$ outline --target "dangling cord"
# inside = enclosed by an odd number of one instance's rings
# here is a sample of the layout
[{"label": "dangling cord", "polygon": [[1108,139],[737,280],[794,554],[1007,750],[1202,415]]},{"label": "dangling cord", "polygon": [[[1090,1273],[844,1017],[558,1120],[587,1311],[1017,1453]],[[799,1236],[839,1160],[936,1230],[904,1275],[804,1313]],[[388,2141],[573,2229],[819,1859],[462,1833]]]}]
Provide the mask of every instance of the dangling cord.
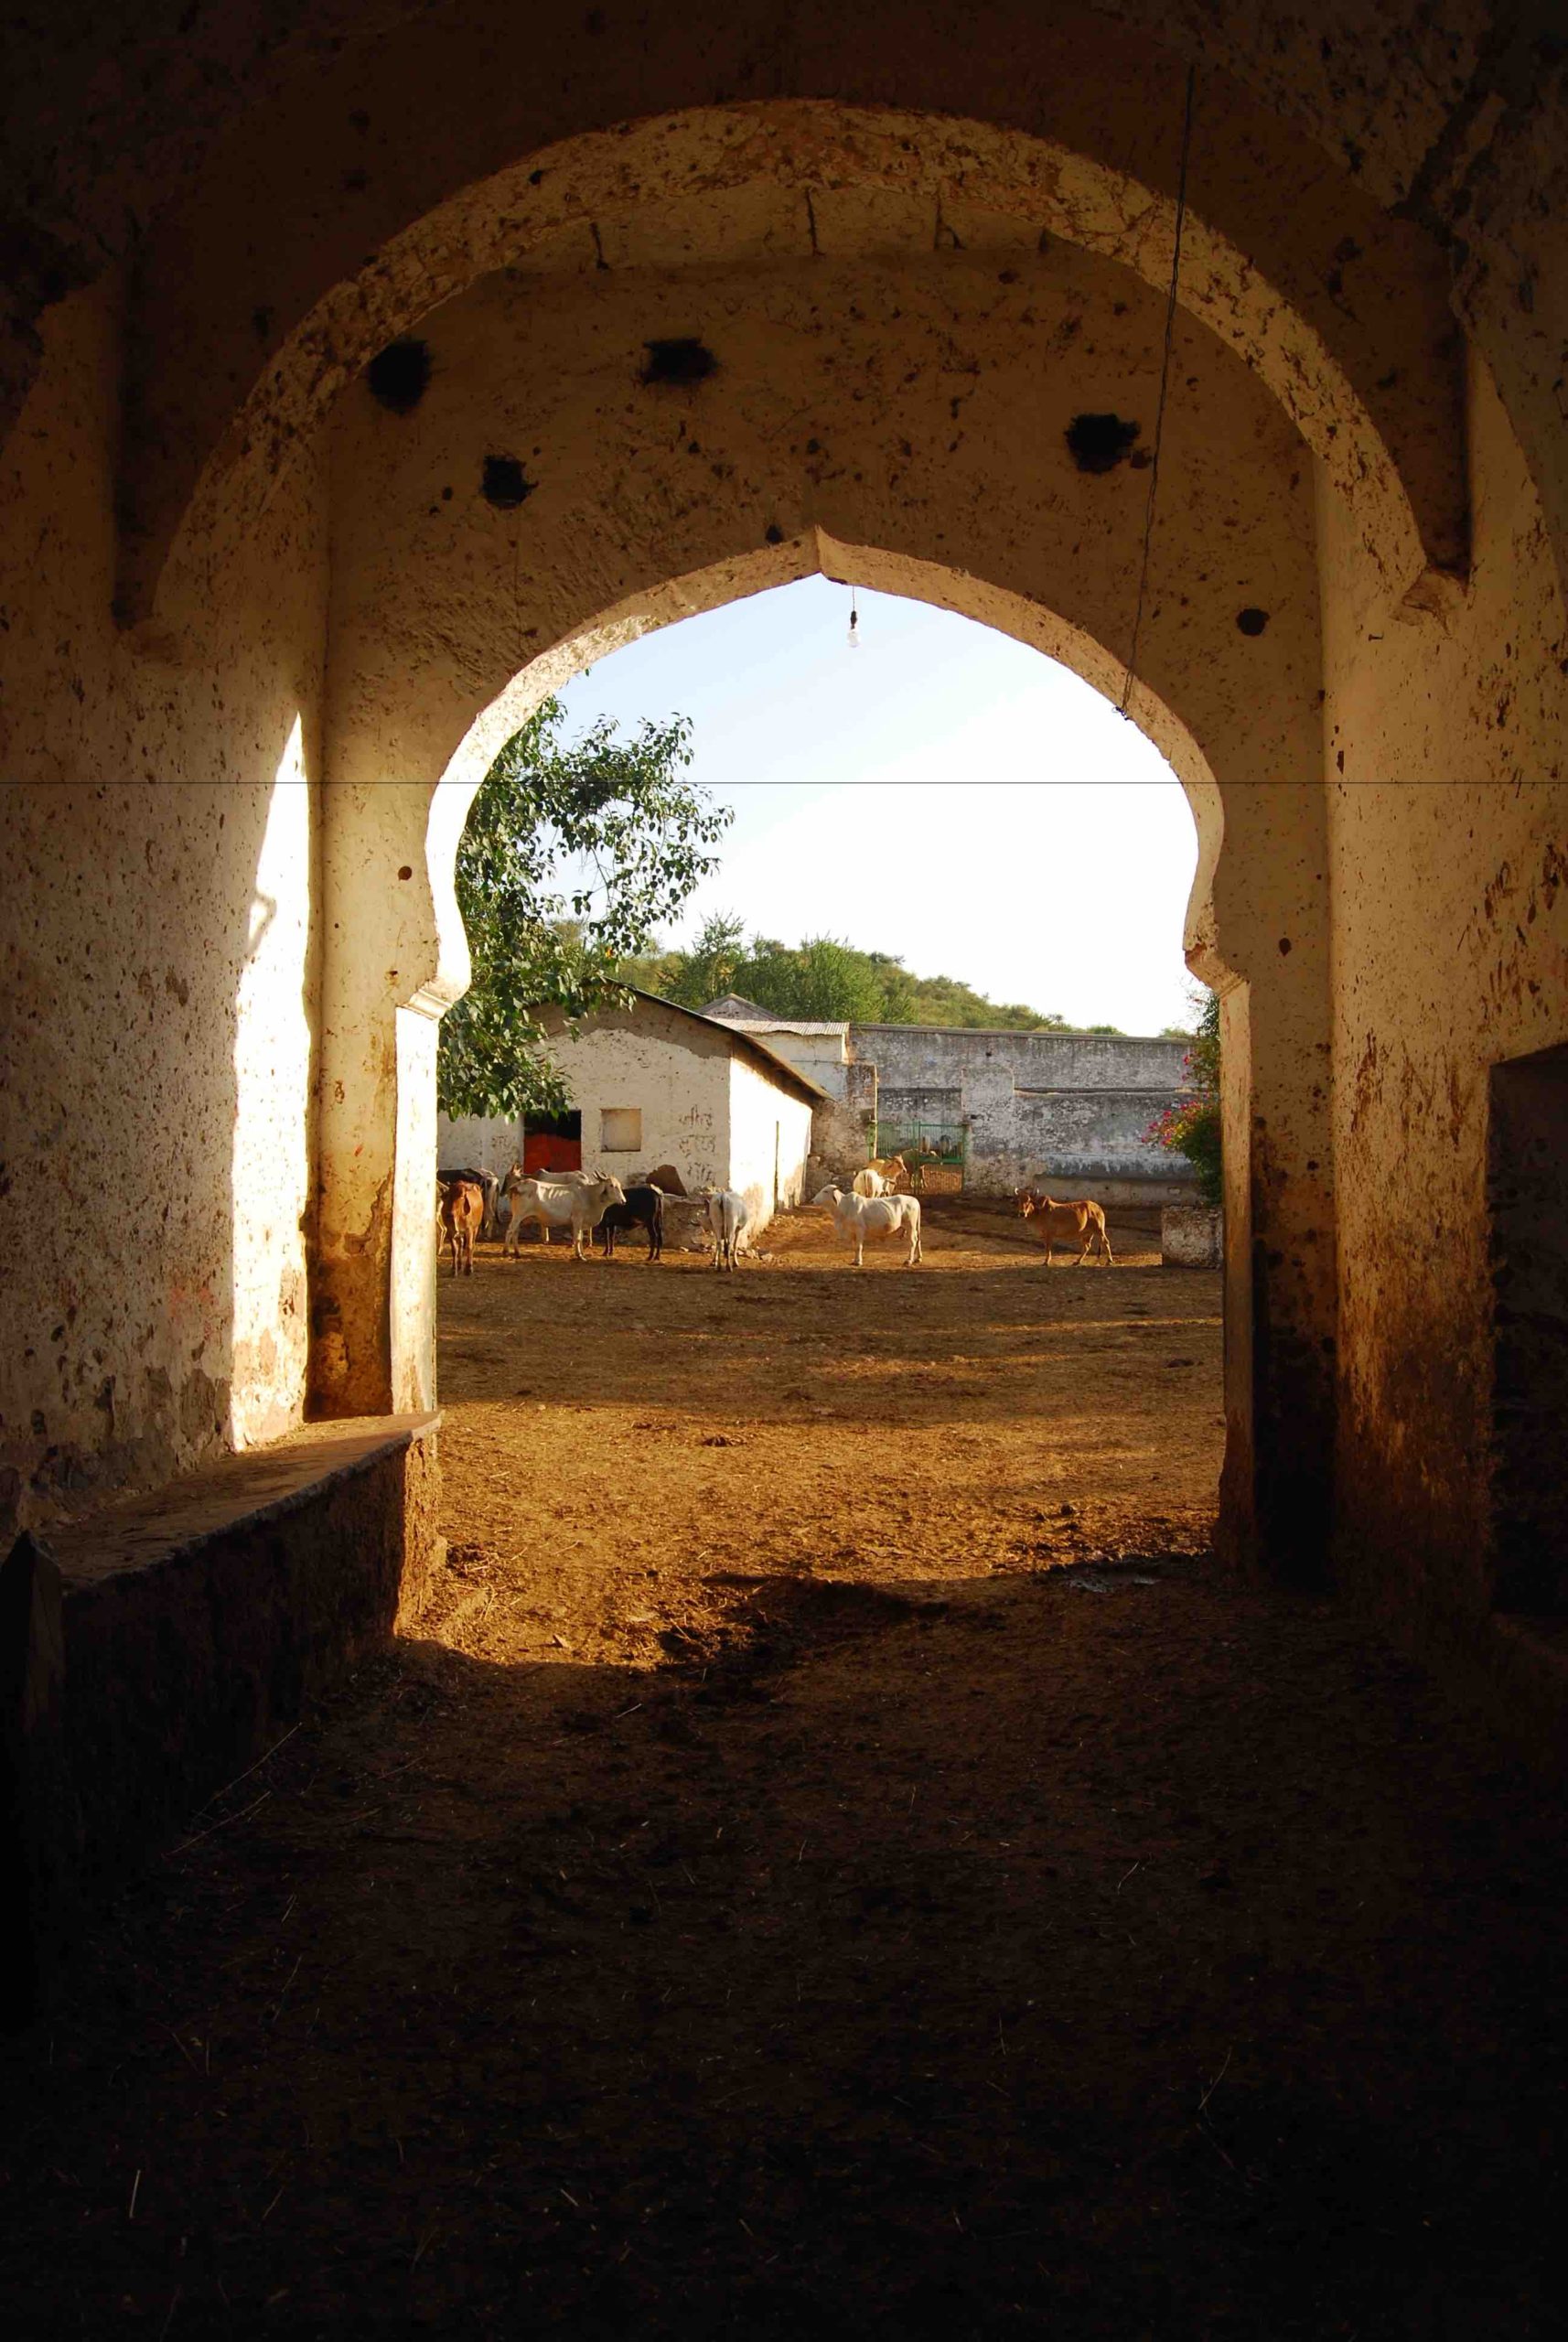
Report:
[{"label": "dangling cord", "polygon": [[852,605],[849,622],[848,645],[852,650],[859,646],[858,628],[858,615],[856,589],[852,586]]},{"label": "dangling cord", "polygon": [[516,513],[512,517],[513,541],[513,618],[516,645],[516,673],[521,673],[528,660],[522,620],[522,607],[521,595],[521,526]]},{"label": "dangling cord", "polygon": [[1158,402],[1147,495],[1135,612],[1119,713],[1126,717],[1135,677],[1144,608],[1177,304],[1179,274],[1186,213],[1196,73],[1194,66],[1187,70],[1170,282],[1168,291]]}]

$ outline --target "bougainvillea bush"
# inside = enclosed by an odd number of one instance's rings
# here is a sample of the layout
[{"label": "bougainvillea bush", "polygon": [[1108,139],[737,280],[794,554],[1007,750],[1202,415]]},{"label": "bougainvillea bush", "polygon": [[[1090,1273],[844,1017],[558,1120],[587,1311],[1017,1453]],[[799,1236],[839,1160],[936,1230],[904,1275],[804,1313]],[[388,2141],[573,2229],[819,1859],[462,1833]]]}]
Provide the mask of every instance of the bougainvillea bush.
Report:
[{"label": "bougainvillea bush", "polygon": [[1219,1008],[1219,995],[1205,991],[1194,1000],[1199,1011],[1193,1043],[1183,1063],[1190,1092],[1154,1119],[1144,1133],[1149,1142],[1184,1155],[1192,1166],[1204,1202],[1217,1209],[1222,1203]]}]

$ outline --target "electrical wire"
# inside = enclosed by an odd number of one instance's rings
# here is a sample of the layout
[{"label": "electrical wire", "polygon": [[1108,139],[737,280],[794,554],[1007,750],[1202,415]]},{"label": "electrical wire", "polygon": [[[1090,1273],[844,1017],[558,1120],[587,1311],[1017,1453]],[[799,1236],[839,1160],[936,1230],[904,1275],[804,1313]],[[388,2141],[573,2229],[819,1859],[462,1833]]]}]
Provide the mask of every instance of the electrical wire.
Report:
[{"label": "electrical wire", "polygon": [[1179,275],[1187,206],[1188,172],[1197,69],[1189,65],[1187,78],[1171,272],[1168,291],[1158,401],[1144,529],[1136,604],[1119,713],[1126,718],[1135,679],[1141,633],[1144,609],[1177,305]]}]

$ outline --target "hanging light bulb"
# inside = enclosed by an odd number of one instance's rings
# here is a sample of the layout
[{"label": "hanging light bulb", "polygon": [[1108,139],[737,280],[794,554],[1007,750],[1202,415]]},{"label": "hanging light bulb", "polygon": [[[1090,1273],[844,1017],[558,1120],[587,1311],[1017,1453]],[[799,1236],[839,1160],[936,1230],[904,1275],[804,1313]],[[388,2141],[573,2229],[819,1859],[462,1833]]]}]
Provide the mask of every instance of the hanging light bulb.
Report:
[{"label": "hanging light bulb", "polygon": [[858,612],[854,589],[852,587],[852,602],[847,637],[848,648],[853,650],[858,649],[860,639],[858,633]]}]

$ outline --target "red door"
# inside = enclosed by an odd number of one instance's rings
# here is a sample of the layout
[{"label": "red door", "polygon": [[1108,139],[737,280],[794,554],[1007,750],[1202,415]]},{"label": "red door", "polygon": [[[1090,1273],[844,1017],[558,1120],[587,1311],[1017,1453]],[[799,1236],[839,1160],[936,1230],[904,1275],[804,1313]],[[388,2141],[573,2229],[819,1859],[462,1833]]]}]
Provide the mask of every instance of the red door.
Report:
[{"label": "red door", "polygon": [[528,1176],[583,1168],[581,1138],[569,1138],[547,1133],[528,1133],[524,1140],[523,1168]]}]

